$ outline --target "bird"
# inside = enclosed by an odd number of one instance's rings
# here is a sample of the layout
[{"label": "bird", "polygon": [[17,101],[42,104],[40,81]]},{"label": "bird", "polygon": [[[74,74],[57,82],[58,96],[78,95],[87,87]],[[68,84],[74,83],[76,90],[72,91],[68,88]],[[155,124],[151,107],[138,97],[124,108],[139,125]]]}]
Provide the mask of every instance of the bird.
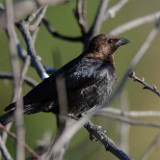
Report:
[{"label": "bird", "polygon": [[[58,98],[57,84],[56,81],[59,76],[63,77],[65,81],[66,95],[68,110],[65,116],[75,119],[78,119],[89,110],[97,107],[104,103],[110,96],[112,92],[113,86],[117,78],[116,77],[115,61],[114,59],[115,51],[121,46],[129,43],[130,41],[128,39],[107,34],[101,34],[92,38],[89,43],[88,48],[77,57],[66,64],[59,69],[54,73],[44,80],[30,91],[23,97],[23,114],[25,115],[34,114],[40,112],[50,112],[56,115],[60,114],[60,109]],[[16,102],[13,102],[6,107],[5,110],[6,113],[0,117],[0,123],[4,125],[14,121],[14,114],[16,107]]]}]

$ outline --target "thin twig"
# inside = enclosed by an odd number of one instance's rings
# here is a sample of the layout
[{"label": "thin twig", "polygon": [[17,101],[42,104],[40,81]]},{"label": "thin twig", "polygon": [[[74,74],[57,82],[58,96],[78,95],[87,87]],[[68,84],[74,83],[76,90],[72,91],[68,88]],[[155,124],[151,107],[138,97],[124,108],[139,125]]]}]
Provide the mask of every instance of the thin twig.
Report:
[{"label": "thin twig", "polygon": [[[8,134],[6,132],[2,132],[2,139],[5,144],[6,144],[7,138],[8,138]],[[10,123],[6,126],[6,130],[9,131],[10,131],[11,127],[12,127],[12,123]]]},{"label": "thin twig", "polygon": [[[17,50],[15,50],[19,47],[17,47],[18,43],[18,38],[15,31],[14,26],[14,19],[13,15],[14,13],[13,11],[12,0],[6,0],[6,15],[7,21],[6,19],[7,25],[6,23],[9,40],[9,44],[11,59],[12,68],[14,79],[14,100],[16,101],[19,97],[19,91],[21,87],[20,84],[20,75],[18,59]],[[23,145],[24,141],[24,135],[23,118],[23,114],[22,116],[23,110],[22,106],[23,102],[22,101],[18,101],[16,104],[15,118],[16,126],[16,131],[18,139],[17,138],[16,149],[16,159],[19,160],[24,160],[24,149]]]},{"label": "thin twig", "polygon": [[[16,109],[17,111],[15,113],[16,127],[17,135],[18,139],[17,137],[17,142],[20,141],[21,141],[21,145],[19,145],[19,147],[23,147],[23,143],[25,142],[24,138],[25,140],[25,132],[24,125],[23,110],[23,103],[21,100],[16,102],[19,106],[22,106],[18,109]],[[26,60],[23,67],[21,75],[20,74],[19,90],[17,91],[18,97],[21,97],[23,84],[24,79],[28,70],[28,68],[30,64],[30,56],[28,56],[27,55]],[[17,150],[20,152],[21,150],[22,149]]]},{"label": "thin twig", "polygon": [[30,23],[34,20],[35,20],[34,23],[29,26],[29,30],[32,32],[39,26],[45,14],[48,7],[49,6],[45,6],[40,8],[37,10],[37,11],[30,15],[26,18],[26,22],[27,20],[29,24]]},{"label": "thin twig", "polygon": [[[33,87],[34,87],[39,83],[37,82],[31,78],[29,77],[25,77],[24,79],[24,83],[25,83],[30,86]],[[12,80],[13,80],[13,74],[10,73],[0,72],[0,79],[5,80],[5,79]]]},{"label": "thin twig", "polygon": [[30,26],[30,32],[32,29],[32,36],[33,42],[35,45],[35,43],[39,29],[40,29],[40,24],[42,23],[42,19],[43,19],[47,10],[48,6],[44,6],[46,7],[42,7],[39,12],[35,21],[33,25]]},{"label": "thin twig", "polygon": [[59,159],[59,153],[64,146],[67,147],[67,143],[68,145],[70,141],[73,136],[80,128],[83,124],[85,122],[76,123],[78,122],[76,122],[72,119],[66,119],[65,127],[63,131],[58,137],[55,142],[55,140],[54,139],[51,143],[51,145],[47,152],[41,156],[40,160],[47,160],[51,159],[51,157],[57,160]]},{"label": "thin twig", "polygon": [[82,35],[84,36],[87,32],[88,28],[86,18],[86,0],[77,0],[76,5],[76,9],[74,10],[74,14],[76,18],[78,24],[81,30]]},{"label": "thin twig", "polygon": [[40,11],[43,7],[39,7],[41,8],[37,8],[37,10],[36,10],[32,13],[28,15],[25,19],[25,22],[26,20],[29,24],[30,23],[36,18]]},{"label": "thin twig", "polygon": [[88,123],[85,124],[85,127],[89,133],[102,143],[107,151],[109,151],[114,155],[121,160],[131,160],[131,158],[122,150],[117,146],[115,144],[104,132],[100,127],[98,130],[97,126],[93,125],[93,124],[88,122]]},{"label": "thin twig", "polygon": [[[124,152],[115,145],[111,139],[106,136],[102,130],[101,131],[96,129],[98,127],[92,127],[94,126],[90,124],[92,123],[88,123],[88,119],[89,117],[84,116],[77,121],[73,121],[72,119],[68,119],[66,125],[67,123],[66,127],[63,132],[60,136],[59,138],[53,146],[52,144],[50,151],[43,155],[41,159],[42,160],[47,160],[49,159],[51,155],[57,155],[61,149],[66,145],[64,144],[68,144],[75,133],[80,129],[82,125],[85,125],[85,127],[91,134],[92,135],[104,145],[107,151],[109,151],[121,159],[126,160],[131,160],[131,158]],[[87,121],[87,125],[86,123]]]},{"label": "thin twig", "polygon": [[121,25],[114,29],[110,31],[110,34],[113,35],[117,35],[122,34],[122,33],[137,27],[146,23],[148,23],[152,22],[156,20],[160,17],[160,13],[159,11],[139,18],[137,18]]},{"label": "thin twig", "polygon": [[50,149],[43,155],[42,156],[40,160],[50,160],[48,159],[52,156],[50,155],[58,155],[59,151],[64,147],[62,146],[67,146],[72,138],[82,126],[84,126],[85,123],[88,122],[88,119],[91,118],[91,114],[86,115],[88,116],[84,116],[82,117],[77,121],[74,120],[69,118],[70,119],[66,119],[66,126],[63,131],[62,133],[57,140],[52,142]]},{"label": "thin twig", "polygon": [[106,114],[104,113],[107,112],[109,114],[111,114],[119,116],[134,118],[138,118],[139,116],[139,118],[148,117],[158,117],[156,118],[160,117],[160,112],[158,111],[126,111],[119,109],[111,107],[106,107],[108,108],[103,108],[96,113],[96,115]]},{"label": "thin twig", "polygon": [[124,7],[126,3],[128,3],[129,0],[119,0],[115,5],[107,10],[106,11],[105,16],[105,20],[109,18],[109,17],[114,18],[118,11],[120,11],[122,7]]},{"label": "thin twig", "polygon": [[82,42],[82,37],[80,36],[75,37],[67,36],[61,34],[54,29],[46,18],[43,18],[43,23],[50,34],[55,37],[60,39],[69,41],[74,42]]},{"label": "thin twig", "polygon": [[[57,133],[51,148],[54,148],[54,143],[55,145],[57,140],[58,141],[61,135],[65,129],[67,125],[68,120],[68,116],[67,118],[66,116],[68,112],[67,97],[66,91],[65,78],[63,76],[59,76],[58,78],[57,76],[56,83],[58,95],[59,107],[59,115],[57,115]],[[47,157],[52,157],[53,160],[63,160],[64,155],[68,146],[67,142],[66,144],[65,142],[60,151],[56,153],[54,153],[53,154],[52,149],[48,152]]]},{"label": "thin twig", "polygon": [[1,153],[2,155],[5,160],[13,160],[13,159],[7,149],[1,137],[0,138],[0,152],[1,150],[0,157],[1,160]]},{"label": "thin twig", "polygon": [[34,47],[33,41],[31,35],[29,31],[29,24],[27,22],[23,21],[22,21],[18,23],[17,22],[17,26],[21,32],[26,43],[27,47],[28,54],[31,56],[31,60],[38,74],[42,80],[49,77],[48,76],[48,75],[45,70],[43,66],[40,61],[40,59],[37,55],[36,51]]},{"label": "thin twig", "polygon": [[35,31],[42,21],[43,17],[44,18],[46,11],[48,7],[49,6],[44,6],[46,7],[42,7],[39,12],[38,11],[37,17],[34,23],[35,24],[30,25],[29,30],[33,32],[34,31]]},{"label": "thin twig", "polygon": [[[23,62],[25,62],[27,55],[28,57],[27,51],[23,48],[22,47],[22,46],[19,41],[17,47],[19,57],[20,57]],[[52,67],[47,66],[43,66],[45,70],[48,74],[51,74],[55,72],[55,69]],[[34,67],[35,67],[34,62],[35,61],[31,61],[31,66]],[[33,36],[35,35],[31,35],[34,37],[32,37],[33,41],[33,45],[34,43],[35,37]]]},{"label": "thin twig", "polygon": [[142,160],[148,160],[149,156],[150,156],[157,146],[159,143],[160,145],[160,133],[158,133],[157,136],[155,136],[154,140],[153,140],[146,150],[143,154],[141,158],[139,159]]},{"label": "thin twig", "polygon": [[[128,153],[129,153],[129,138],[130,126],[123,123],[121,123],[118,125],[119,137],[119,145],[121,149]],[[124,91],[120,97],[120,107],[122,112],[124,112],[129,109],[129,101],[128,94],[125,92]]]},{"label": "thin twig", "polygon": [[[28,152],[29,153],[35,158],[39,158],[40,156],[29,146],[25,143],[23,143],[24,147]],[[12,138],[13,140],[17,141],[17,137],[13,132],[9,131],[1,124],[0,125],[0,129],[1,129],[8,134],[8,136]]]},{"label": "thin twig", "polygon": [[160,97],[160,91],[156,88],[158,87],[154,86],[153,87],[151,86],[147,83],[146,83],[144,78],[140,78],[136,76],[135,72],[131,72],[133,73],[129,73],[129,77],[131,78],[136,82],[138,82],[143,85],[143,89],[146,89],[151,91]]},{"label": "thin twig", "polygon": [[103,23],[105,19],[105,14],[106,10],[109,0],[101,0],[99,4],[98,10],[97,11],[96,16],[91,27],[89,31],[91,35],[90,39],[91,38],[100,33],[100,30]]},{"label": "thin twig", "polygon": [[30,56],[26,56],[26,59],[22,69],[22,73],[21,71],[19,86],[18,97],[20,97],[22,93],[22,89],[24,81],[25,78],[28,70],[28,68],[30,65]]},{"label": "thin twig", "polygon": [[97,113],[99,114],[96,114],[96,116],[103,116],[105,118],[114,119],[112,120],[117,120],[117,121],[125,123],[129,125],[140,126],[151,127],[156,128],[160,128],[160,124],[158,123],[151,122],[147,121],[133,120],[131,120],[127,118],[122,116],[112,115],[110,113],[106,113],[102,112],[104,113],[101,112],[101,114]]},{"label": "thin twig", "polygon": [[[14,13],[14,18],[15,16],[14,22],[17,22],[23,18],[23,17],[32,13],[36,10],[47,5],[52,5],[63,4],[69,1],[70,0],[53,0],[55,1],[51,0],[35,0],[37,1],[29,0],[25,0],[21,1],[16,1],[16,2],[13,7]],[[6,20],[6,16],[5,11],[0,14],[0,29],[5,29]]]}]

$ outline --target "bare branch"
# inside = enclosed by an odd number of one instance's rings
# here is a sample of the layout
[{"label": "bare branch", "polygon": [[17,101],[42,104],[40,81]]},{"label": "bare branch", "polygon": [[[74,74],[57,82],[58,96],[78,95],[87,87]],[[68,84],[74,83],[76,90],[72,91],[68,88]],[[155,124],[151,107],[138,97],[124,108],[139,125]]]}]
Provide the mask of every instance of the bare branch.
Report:
[{"label": "bare branch", "polygon": [[46,11],[48,7],[49,6],[44,6],[46,7],[42,7],[39,11],[36,16],[37,16],[37,18],[35,22],[34,21],[34,25],[33,23],[29,28],[29,30],[33,32],[34,31],[35,31],[42,21],[43,17],[44,18]]},{"label": "bare branch", "polygon": [[[41,7],[43,7],[47,5],[53,5],[62,4],[68,2],[68,0],[53,0],[55,1],[51,0],[22,0],[24,1],[20,0],[22,1],[17,1],[17,3],[15,3],[13,7],[14,17],[15,17],[14,22],[17,22],[23,18],[21,17],[23,17],[32,13],[36,10]],[[6,20],[6,15],[4,10],[1,14],[0,12],[0,29],[5,28]]]},{"label": "bare branch", "polygon": [[27,50],[29,55],[31,56],[31,60],[38,74],[42,80],[48,77],[48,75],[45,70],[40,61],[40,58],[38,57],[34,47],[33,41],[29,31],[29,24],[27,22],[23,21],[22,21],[18,23],[17,22],[17,26],[21,32],[23,36],[27,46]]},{"label": "bare branch", "polygon": [[76,5],[76,10],[75,8],[74,14],[75,16],[79,26],[81,30],[82,35],[85,35],[88,29],[86,18],[86,0],[77,0]]},{"label": "bare branch", "polygon": [[0,153],[0,157],[1,159],[1,155],[2,153],[3,158],[6,160],[13,160],[13,159],[7,149],[1,137],[0,138],[0,149],[1,153]]},{"label": "bare branch", "polygon": [[151,91],[157,95],[160,96],[160,91],[156,88],[158,87],[154,86],[153,87],[146,83],[144,78],[140,79],[140,78],[136,76],[135,72],[131,72],[133,73],[129,73],[129,77],[133,79],[133,81],[138,82],[144,86],[143,89],[146,89]]},{"label": "bare branch", "polygon": [[110,32],[111,35],[115,35],[122,34],[122,33],[137,27],[146,23],[148,23],[152,22],[156,20],[160,17],[160,12],[154,12],[156,13],[149,14],[149,15],[138,18],[137,18],[134,20],[128,22],[119,26],[111,31]]},{"label": "bare branch", "polygon": [[121,8],[130,0],[119,0],[119,2],[112,7],[107,10],[105,14],[105,19],[109,18],[110,17],[114,18],[116,16],[117,12],[121,10]]},{"label": "bare branch", "polygon": [[74,42],[82,42],[82,37],[81,36],[79,37],[73,37],[65,36],[59,33],[54,29],[46,18],[43,18],[43,22],[49,33],[53,36],[60,39]]},{"label": "bare branch", "polygon": [[99,32],[100,34],[100,30],[103,23],[105,19],[105,16],[104,18],[106,10],[109,0],[101,0],[98,8],[96,16],[92,25],[89,31],[91,35],[90,39],[91,38],[98,34]]},{"label": "bare branch", "polygon": [[119,109],[108,107],[106,108],[104,108],[100,110],[95,114],[98,116],[104,116],[104,117],[119,121],[130,125],[135,125],[142,126],[140,125],[144,126],[160,128],[160,125],[157,123],[149,122],[145,121],[131,120],[125,117],[141,117],[139,118],[144,117],[160,117],[160,112],[156,111],[124,111]]},{"label": "bare branch", "polygon": [[[21,87],[20,82],[20,75],[18,59],[17,51],[18,39],[16,33],[14,29],[14,22],[13,11],[12,0],[6,0],[6,19],[7,25],[6,23],[9,40],[9,44],[11,59],[12,68],[14,79],[14,100],[17,100],[19,97],[19,91]],[[16,129],[18,140],[17,138],[16,149],[16,159],[19,160],[24,160],[24,150],[23,146],[24,140],[24,136],[23,119],[23,110],[22,106],[23,102],[22,101],[18,101],[16,104],[15,118],[16,124]]]},{"label": "bare branch", "polygon": [[[13,140],[17,141],[17,137],[13,132],[9,131],[0,123],[0,129],[1,129],[8,134],[8,136],[12,138]],[[28,144],[23,143],[25,149],[35,158],[39,158],[40,157],[33,149],[32,151],[32,147],[31,149],[30,146],[26,145]]]},{"label": "bare branch", "polygon": [[156,24],[153,29],[152,29],[148,35],[148,36],[138,52],[133,59],[129,66],[129,68],[127,73],[131,73],[129,71],[133,70],[133,69],[138,63],[144,55],[151,45],[159,31],[159,26],[158,28]]},{"label": "bare branch", "polygon": [[57,140],[51,147],[51,148],[47,153],[42,156],[41,160],[47,159],[47,160],[51,157],[56,159],[58,158],[54,156],[57,155],[58,155],[59,151],[64,147],[62,146],[66,146],[69,142],[75,133],[80,129],[82,125],[85,125],[85,127],[89,132],[92,135],[104,145],[107,151],[109,151],[119,158],[125,160],[131,160],[131,158],[124,152],[115,145],[111,139],[106,136],[102,130],[103,129],[98,130],[96,129],[98,128],[90,123],[88,123],[88,119],[91,115],[92,114],[88,114],[88,117],[84,116],[77,121],[73,121],[72,119],[68,119],[66,125],[66,127],[63,132]]},{"label": "bare branch", "polygon": [[[36,81],[29,77],[25,77],[24,80],[24,82],[28,85],[32,87],[35,87],[38,83]],[[2,72],[4,73],[0,72],[0,79],[3,79],[1,80],[6,79],[13,80],[13,74]]]},{"label": "bare branch", "polygon": [[131,158],[123,151],[118,147],[115,144],[104,132],[101,128],[99,129],[98,130],[96,125],[95,127],[94,125],[90,123],[86,123],[85,126],[85,127],[90,134],[92,135],[104,145],[106,150],[109,151],[117,157],[117,158],[125,160],[131,160]]},{"label": "bare branch", "polygon": [[38,13],[37,17],[33,25],[30,25],[29,29],[30,27],[30,31],[32,31],[32,36],[33,41],[34,45],[35,43],[39,29],[40,29],[40,24],[42,23],[42,19],[43,19],[47,10],[48,6],[44,6],[46,7],[42,7]]},{"label": "bare branch", "polygon": [[117,121],[125,123],[129,125],[140,126],[151,127],[156,128],[160,128],[160,124],[158,123],[150,122],[146,121],[132,120],[131,120],[127,118],[122,116],[112,115],[109,113],[105,112],[101,113],[103,112],[95,114],[98,116],[103,116],[105,118],[114,119],[112,120],[117,120]]},{"label": "bare branch", "polygon": [[[20,57],[23,62],[25,62],[27,55],[28,57],[27,51],[23,48],[22,47],[19,41],[17,47],[19,57]],[[52,67],[47,66],[43,66],[45,70],[48,74],[53,74],[56,70]],[[33,67],[35,67],[34,63],[35,65],[34,60],[33,62],[32,60],[30,65]],[[33,45],[34,43],[35,38],[33,36],[32,40],[33,38]],[[33,81],[34,84],[34,80],[29,80],[32,81]]]},{"label": "bare branch", "polygon": [[[118,127],[119,135],[119,145],[121,149],[128,153],[129,153],[129,140],[130,126],[123,123],[121,123],[116,127]],[[120,97],[120,107],[122,112],[124,112],[128,110],[129,108],[129,101],[128,94],[125,92],[123,92]]]},{"label": "bare branch", "polygon": [[108,108],[103,108],[96,113],[96,114],[100,114],[100,115],[104,113],[104,115],[106,111],[108,113],[106,114],[111,114],[119,116],[128,117],[132,117],[130,118],[134,117],[132,118],[138,117],[142,118],[143,117],[160,117],[160,112],[158,111],[124,111],[120,109],[118,109],[111,107],[106,107]]},{"label": "bare branch", "polygon": [[85,123],[86,119],[82,119],[81,121],[76,122],[72,119],[67,119],[66,121],[66,125],[62,133],[59,135],[58,139],[55,139],[57,140],[52,142],[50,147],[48,151],[43,155],[42,156],[40,159],[41,160],[49,160],[51,157],[58,160],[59,153],[64,146],[68,146],[67,145],[70,141],[73,136],[81,127],[84,123]]},{"label": "bare branch", "polygon": [[153,151],[154,151],[158,144],[160,144],[160,133],[158,134],[156,135],[158,136],[155,136],[154,140],[153,140],[142,156],[140,159],[141,160],[148,160],[149,157]]}]

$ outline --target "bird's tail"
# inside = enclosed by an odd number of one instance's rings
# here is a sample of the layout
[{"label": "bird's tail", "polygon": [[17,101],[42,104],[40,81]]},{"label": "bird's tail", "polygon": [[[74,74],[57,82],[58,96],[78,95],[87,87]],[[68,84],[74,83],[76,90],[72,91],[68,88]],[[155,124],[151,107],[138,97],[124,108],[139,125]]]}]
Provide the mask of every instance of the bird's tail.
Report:
[{"label": "bird's tail", "polygon": [[0,117],[0,123],[3,125],[5,125],[13,121],[14,119],[14,111],[10,111],[5,114],[1,116]]}]

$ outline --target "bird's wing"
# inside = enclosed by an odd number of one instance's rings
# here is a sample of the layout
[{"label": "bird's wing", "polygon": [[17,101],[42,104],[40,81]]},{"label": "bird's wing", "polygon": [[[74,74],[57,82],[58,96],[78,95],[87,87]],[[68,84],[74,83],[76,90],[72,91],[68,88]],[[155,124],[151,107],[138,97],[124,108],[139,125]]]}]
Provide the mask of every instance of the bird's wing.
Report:
[{"label": "bird's wing", "polygon": [[66,87],[70,90],[72,91],[73,90],[85,88],[99,82],[100,81],[106,76],[103,67],[104,69],[104,66],[100,64],[95,64],[91,62],[88,63],[82,62],[81,63],[76,65],[77,66],[70,68],[71,69],[66,72],[65,71],[64,76],[66,80]]},{"label": "bird's wing", "polygon": [[[51,99],[53,100],[56,99],[56,85],[54,81],[55,81],[53,77],[52,78],[52,83],[51,80],[51,76],[43,81],[30,91],[23,97],[24,109],[24,110],[29,112],[29,110],[35,112],[39,110],[41,106],[42,107],[44,106],[42,105],[47,105],[46,102],[50,103]],[[10,105],[5,108],[6,113],[7,112],[15,109],[15,103],[11,103]],[[28,114],[27,112],[26,114]]]}]

